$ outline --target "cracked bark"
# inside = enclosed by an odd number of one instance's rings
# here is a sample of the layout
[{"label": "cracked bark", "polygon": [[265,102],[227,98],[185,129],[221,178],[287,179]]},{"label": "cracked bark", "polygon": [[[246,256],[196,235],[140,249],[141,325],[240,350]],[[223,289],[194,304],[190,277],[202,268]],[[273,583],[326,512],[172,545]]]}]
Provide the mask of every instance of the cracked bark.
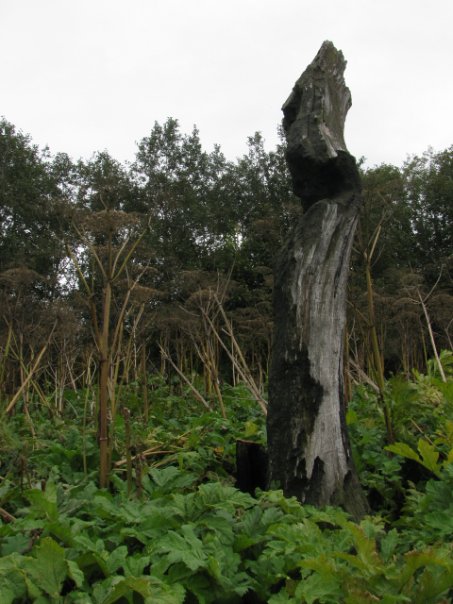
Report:
[{"label": "cracked bark", "polygon": [[267,423],[270,485],[282,487],[286,495],[295,495],[300,501],[316,505],[341,505],[356,518],[366,513],[367,505],[354,469],[344,416],[343,383],[343,338],[346,316],[346,287],[351,249],[362,197],[360,179],[355,160],[347,150],[343,135],[345,118],[352,99],[343,77],[346,63],[341,52],[337,51],[331,42],[324,42],[318,54],[296,83],[290,96],[283,107],[284,117],[283,124],[287,140],[287,158],[295,192],[302,201],[304,213],[282,250],[276,264],[274,298],[274,339],[269,384],[269,406]]}]

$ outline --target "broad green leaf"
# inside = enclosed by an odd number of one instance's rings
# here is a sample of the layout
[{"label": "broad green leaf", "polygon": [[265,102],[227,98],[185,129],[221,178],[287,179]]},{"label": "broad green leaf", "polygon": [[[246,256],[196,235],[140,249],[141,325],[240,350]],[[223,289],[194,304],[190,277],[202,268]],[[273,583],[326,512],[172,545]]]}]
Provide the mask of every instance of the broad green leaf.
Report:
[{"label": "broad green leaf", "polygon": [[370,572],[370,565],[362,560],[357,555],[345,553],[344,552],[340,552],[336,554],[337,559],[343,560],[349,563],[353,567],[357,569],[365,575]]},{"label": "broad green leaf", "polygon": [[267,527],[280,521],[284,514],[280,508],[276,507],[271,507],[264,509],[262,516],[261,521],[262,527]]},{"label": "broad green leaf", "polygon": [[194,524],[197,530],[205,543],[210,541],[215,538],[222,545],[225,547],[231,547],[234,542],[235,538],[233,529],[234,525],[234,519],[229,513],[221,511],[215,515],[205,515]]},{"label": "broad green leaf", "polygon": [[316,558],[310,558],[302,560],[299,564],[301,568],[312,570],[323,575],[335,575],[338,571],[334,558],[329,557],[325,555],[321,555]]},{"label": "broad green leaf", "polygon": [[50,537],[44,537],[33,551],[34,558],[28,558],[24,566],[38,587],[55,599],[59,596],[62,584],[68,574],[68,567],[65,558],[65,550],[60,546]]},{"label": "broad green leaf", "polygon": [[358,419],[358,416],[356,411],[350,408],[349,408],[346,413],[346,424],[349,426],[357,423]]},{"label": "broad green leaf", "polygon": [[149,578],[145,577],[138,578],[134,577],[129,577],[119,581],[113,588],[108,595],[102,602],[102,604],[112,604],[122,598],[130,595],[134,592],[139,593],[145,600],[151,596],[151,587]]},{"label": "broad green leaf", "polygon": [[85,578],[83,573],[75,561],[67,560],[66,562],[68,570],[68,576],[73,580],[77,587],[82,587]]},{"label": "broad green leaf", "polygon": [[439,457],[439,453],[434,447],[434,446],[424,439],[420,439],[418,442],[418,450],[422,458],[422,464],[428,469],[433,472],[436,476],[440,477],[441,471],[441,467],[438,461]]},{"label": "broad green leaf", "polygon": [[398,532],[396,529],[391,529],[380,541],[380,548],[384,562],[388,562],[395,552],[396,547],[400,540]]},{"label": "broad green leaf", "polygon": [[33,599],[31,600],[34,602],[39,598],[43,597],[41,589],[36,585],[28,575],[23,576],[26,585],[28,596]]},{"label": "broad green leaf", "polygon": [[0,603],[3,604],[2,598],[4,598],[6,604],[10,604],[17,598],[21,598],[27,596],[27,591],[24,574],[21,569],[21,564],[25,558],[14,552],[13,554],[0,558]]},{"label": "broad green leaf", "polygon": [[445,464],[453,464],[453,448],[451,448],[448,454]]},{"label": "broad green leaf", "polygon": [[124,564],[124,572],[126,576],[139,576],[143,574],[144,570],[150,561],[150,556],[145,556],[138,555],[134,556],[129,556],[125,559]]},{"label": "broad green leaf", "polygon": [[169,467],[161,469],[152,469],[148,472],[157,486],[163,487],[168,485],[181,475],[181,471],[177,467],[173,466],[169,466]]},{"label": "broad green leaf", "polygon": [[22,534],[17,534],[2,538],[1,551],[1,556],[8,556],[8,555],[16,552],[19,553],[24,552],[28,549],[30,542],[30,536]]},{"label": "broad green leaf", "polygon": [[386,450],[399,455],[403,457],[417,461],[418,463],[422,463],[421,459],[417,452],[413,450],[410,446],[405,443],[399,442],[386,446],[385,449]]},{"label": "broad green leaf", "polygon": [[358,556],[371,567],[375,567],[381,564],[379,557],[376,550],[376,543],[374,539],[369,539],[365,534],[362,528],[352,525],[350,528],[354,536],[354,542],[358,552]]},{"label": "broad green leaf", "polygon": [[0,604],[13,604],[14,600],[21,597],[25,596],[25,586],[23,586],[22,591],[18,592],[15,585],[10,581],[5,578],[0,578]]},{"label": "broad green leaf", "polygon": [[190,570],[194,571],[206,565],[207,558],[202,541],[197,538],[192,525],[182,525],[180,532],[170,531],[152,546],[152,550],[151,554],[158,555],[152,567],[153,573],[164,574],[170,565],[180,562],[184,563]]},{"label": "broad green leaf", "polygon": [[94,497],[92,504],[92,509],[94,513],[103,519],[109,520],[114,519],[125,520],[124,506],[118,506],[111,498],[107,493],[101,493]]},{"label": "broad green leaf", "polygon": [[[403,603],[412,604],[412,600],[403,594],[384,594],[380,600],[379,601],[380,604],[399,604]],[[371,597],[375,598],[375,596]]]},{"label": "broad green leaf", "polygon": [[295,591],[296,601],[306,602],[308,604],[313,604],[316,602],[325,602],[327,597],[330,602],[335,601],[340,602],[343,594],[340,582],[341,576],[332,574],[322,574],[314,573],[300,581]]},{"label": "broad green leaf", "polygon": [[415,600],[416,604],[425,604],[429,602],[437,602],[440,596],[447,595],[445,592],[453,587],[453,565],[450,563],[450,568],[446,568],[439,572],[439,569],[429,568],[425,569],[419,581],[419,587],[416,599]]},{"label": "broad green leaf", "polygon": [[76,562],[79,568],[83,570],[88,569],[93,566],[98,568],[106,578],[109,575],[106,563],[105,557],[106,551],[103,555],[96,552],[85,552],[76,558]]},{"label": "broad green leaf", "polygon": [[26,497],[32,506],[31,513],[39,517],[44,517],[48,520],[55,521],[58,519],[58,512],[56,492],[55,486],[49,481],[45,491],[37,489],[31,489],[25,492]]},{"label": "broad green leaf", "polygon": [[403,588],[419,569],[435,562],[435,557],[431,551],[411,551],[404,555],[404,566],[401,570],[400,577],[400,584]]},{"label": "broad green leaf", "polygon": [[119,569],[117,568],[123,567],[126,559],[128,555],[128,551],[127,547],[123,545],[117,548],[110,554],[106,560],[106,567],[109,574],[115,574],[113,573]]},{"label": "broad green leaf", "polygon": [[96,541],[92,540],[88,535],[84,534],[80,534],[75,537],[74,541],[77,547],[83,551],[88,552],[95,552],[100,554],[105,551],[105,546],[104,542],[100,539],[96,539]]},{"label": "broad green leaf", "polygon": [[268,604],[285,604],[292,603],[296,604],[297,600],[291,596],[283,589],[282,589],[276,594],[272,595],[268,601]]},{"label": "broad green leaf", "polygon": [[245,424],[244,437],[247,438],[251,438],[249,437],[256,435],[259,430],[259,426],[255,423],[252,421],[246,421]]},{"label": "broad green leaf", "polygon": [[424,523],[435,530],[439,538],[450,539],[453,534],[453,518],[451,506],[446,507],[446,509],[440,510],[436,509],[431,512],[424,515]]},{"label": "broad green leaf", "polygon": [[113,604],[122,598],[130,595],[135,592],[142,596],[146,604],[182,604],[184,600],[185,594],[184,588],[180,585],[174,585],[170,586],[152,577],[127,577],[116,583],[106,598],[102,600],[102,604]]},{"label": "broad green leaf", "polygon": [[62,542],[65,546],[70,547],[74,547],[75,545],[74,536],[72,530],[72,525],[68,518],[60,517],[59,521],[52,522],[47,524],[47,531],[60,542]]},{"label": "broad green leaf", "polygon": [[212,506],[233,511],[238,507],[248,508],[255,504],[255,500],[248,493],[244,493],[233,487],[224,485],[219,482],[213,482],[200,485],[198,492],[197,502],[204,507]]}]

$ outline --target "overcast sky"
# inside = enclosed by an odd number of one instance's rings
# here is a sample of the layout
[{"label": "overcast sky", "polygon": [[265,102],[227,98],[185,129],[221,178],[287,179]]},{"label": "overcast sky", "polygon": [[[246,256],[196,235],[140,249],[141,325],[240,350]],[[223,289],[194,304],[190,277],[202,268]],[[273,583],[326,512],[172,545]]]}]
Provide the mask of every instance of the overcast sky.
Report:
[{"label": "overcast sky", "polygon": [[346,143],[356,157],[366,156],[368,166],[385,162],[401,165],[408,154],[420,154],[430,146],[439,151],[453,144],[453,0],[0,0],[0,114],[32,137],[36,145],[48,145],[52,152],[65,151],[75,159],[106,149],[119,161],[132,160],[138,140],[148,135],[155,121],[163,122],[169,116],[179,119],[183,132],[190,132],[196,123],[207,151],[217,142],[229,159],[245,154],[247,137],[261,130],[268,150],[275,147],[282,106],[297,78],[314,57],[324,39],[330,39],[343,52],[348,63],[345,76],[354,101],[346,123]]}]

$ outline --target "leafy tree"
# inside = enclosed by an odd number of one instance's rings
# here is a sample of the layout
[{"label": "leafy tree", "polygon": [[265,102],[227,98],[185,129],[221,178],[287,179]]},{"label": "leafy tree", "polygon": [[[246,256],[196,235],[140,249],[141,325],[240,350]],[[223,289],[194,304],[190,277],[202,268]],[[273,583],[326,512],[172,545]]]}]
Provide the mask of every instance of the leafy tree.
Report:
[{"label": "leafy tree", "polygon": [[431,148],[421,156],[415,156],[408,160],[403,167],[406,187],[406,199],[411,209],[412,226],[415,234],[415,249],[417,254],[415,260],[418,266],[431,265],[451,261],[453,245],[453,145],[446,150],[436,153]]},{"label": "leafy tree", "polygon": [[56,276],[62,254],[62,246],[61,229],[62,213],[61,192],[58,179],[52,168],[52,163],[47,150],[42,151],[32,144],[30,137],[15,129],[13,125],[4,119],[0,120],[0,272],[15,267],[26,267],[45,277]]},{"label": "leafy tree", "polygon": [[65,193],[61,186],[61,171],[57,170],[47,150],[40,150],[30,139],[3,118],[0,122],[0,337],[0,344],[3,350],[2,366],[9,369],[1,388],[12,393],[30,374],[33,358],[45,346],[56,325],[58,315],[54,303],[59,293],[63,255],[63,234],[66,220]]}]

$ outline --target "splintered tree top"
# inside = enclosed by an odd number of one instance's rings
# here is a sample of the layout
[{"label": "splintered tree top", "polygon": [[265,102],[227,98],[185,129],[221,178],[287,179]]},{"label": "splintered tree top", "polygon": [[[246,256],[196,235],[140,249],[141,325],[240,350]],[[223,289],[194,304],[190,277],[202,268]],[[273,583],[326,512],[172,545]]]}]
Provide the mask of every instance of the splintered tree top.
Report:
[{"label": "splintered tree top", "polygon": [[354,160],[348,152],[344,139],[344,126],[347,113],[351,105],[351,94],[344,80],[346,62],[341,51],[338,51],[330,41],[325,41],[314,59],[297,81],[289,97],[283,106],[284,119],[283,124],[287,140],[287,160],[292,175],[295,193],[306,203],[310,204],[320,199],[334,196],[341,190],[360,187]]}]

